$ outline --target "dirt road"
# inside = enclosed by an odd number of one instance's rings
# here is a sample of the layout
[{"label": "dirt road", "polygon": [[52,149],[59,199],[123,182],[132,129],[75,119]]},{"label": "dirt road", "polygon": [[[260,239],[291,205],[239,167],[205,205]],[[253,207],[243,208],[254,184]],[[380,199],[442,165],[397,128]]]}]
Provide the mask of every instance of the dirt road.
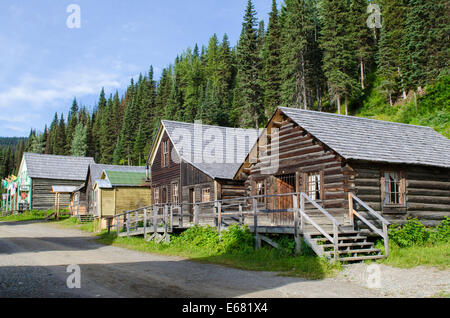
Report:
[{"label": "dirt road", "polygon": [[[94,238],[87,234],[77,230],[62,228],[55,224],[32,223],[0,223],[0,297],[161,297],[165,298],[180,297],[184,298],[211,297],[299,298],[320,297],[379,297],[430,296],[449,291],[450,276],[448,271],[442,271],[427,269],[428,276],[416,286],[408,286],[408,289],[426,290],[425,294],[404,294],[394,288],[369,289],[364,281],[365,270],[360,265],[356,267],[357,271],[351,271],[351,267],[335,278],[313,281],[279,276],[275,273],[243,271],[214,265],[202,264],[175,257],[162,256],[138,252],[111,246],[98,245]],[[66,282],[70,274],[66,272],[67,266],[73,264],[79,265],[81,272],[81,288],[69,289]],[[440,278],[437,286],[430,282],[435,276]],[[395,274],[388,285],[395,284]],[[402,272],[403,277],[407,277],[407,272]]]}]

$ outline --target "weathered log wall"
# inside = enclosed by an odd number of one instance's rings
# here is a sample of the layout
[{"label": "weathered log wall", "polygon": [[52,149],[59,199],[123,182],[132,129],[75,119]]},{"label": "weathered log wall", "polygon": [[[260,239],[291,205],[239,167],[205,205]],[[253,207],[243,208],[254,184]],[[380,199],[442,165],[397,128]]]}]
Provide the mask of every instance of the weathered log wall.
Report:
[{"label": "weathered log wall", "polygon": [[[354,178],[352,182],[354,186],[356,195],[376,211],[383,214],[389,221],[402,224],[409,218],[419,218],[426,226],[434,226],[441,222],[445,215],[450,217],[450,171],[446,169],[406,165],[382,164],[372,163],[352,162],[351,165],[354,170]],[[383,171],[403,171],[405,180],[405,205],[396,207],[388,206],[384,204],[382,184],[382,175]]]}]

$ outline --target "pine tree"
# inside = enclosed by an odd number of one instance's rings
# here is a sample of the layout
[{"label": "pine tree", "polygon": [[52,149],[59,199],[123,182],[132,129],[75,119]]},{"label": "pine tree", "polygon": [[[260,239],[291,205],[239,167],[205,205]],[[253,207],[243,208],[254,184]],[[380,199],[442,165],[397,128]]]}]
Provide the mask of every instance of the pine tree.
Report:
[{"label": "pine tree", "polygon": [[[350,8],[347,1],[337,0],[325,0],[321,2],[322,12],[321,11],[323,26],[321,30],[321,47],[324,53],[323,64],[323,70],[328,82],[329,92],[332,99],[336,101],[339,115],[341,112],[341,102],[344,97],[347,107],[347,100],[353,94],[357,95],[355,92],[358,87],[357,80],[357,75],[355,75],[356,65],[355,53],[352,49],[354,43],[351,34],[348,30],[351,29],[349,20],[350,14]],[[346,106],[346,113],[348,112]]]},{"label": "pine tree", "polygon": [[59,155],[66,155],[66,127],[65,123],[64,116],[62,113],[59,122],[59,124],[56,130],[54,154]]},{"label": "pine tree", "polygon": [[82,157],[86,157],[88,147],[87,142],[87,127],[83,125],[84,124],[80,122],[75,128],[73,135],[73,139],[72,143],[71,152],[72,156]]},{"label": "pine tree", "polygon": [[276,0],[272,0],[272,10],[270,14],[268,30],[267,32],[263,50],[263,57],[264,101],[265,114],[268,119],[275,110],[281,103],[281,93],[280,95],[281,81],[280,77],[281,71],[281,64],[280,55],[281,45],[280,40],[281,34],[281,30],[279,22],[279,12],[278,12]]},{"label": "pine tree", "polygon": [[240,91],[233,101],[233,106],[235,114],[240,114],[239,120],[239,124],[244,127],[258,127],[264,117],[264,111],[262,105],[262,91],[259,78],[260,74],[261,64],[258,39],[258,33],[256,15],[253,3],[249,0],[244,17],[244,21],[242,25],[242,30],[237,49],[237,86]]}]

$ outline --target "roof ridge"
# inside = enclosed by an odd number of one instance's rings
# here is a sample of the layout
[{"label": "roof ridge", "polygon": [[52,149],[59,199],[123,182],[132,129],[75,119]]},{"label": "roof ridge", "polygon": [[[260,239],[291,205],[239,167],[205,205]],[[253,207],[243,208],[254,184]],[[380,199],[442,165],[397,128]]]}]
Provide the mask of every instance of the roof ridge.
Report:
[{"label": "roof ridge", "polygon": [[354,119],[364,121],[371,121],[379,123],[384,123],[388,124],[399,125],[418,128],[435,130],[432,127],[417,125],[408,124],[375,119],[363,117],[351,116],[344,115],[325,112],[320,111],[308,110],[290,107],[279,106],[278,108],[282,110],[287,110],[301,112],[306,112],[324,115],[329,116],[340,117],[348,119]]},{"label": "roof ridge", "polygon": [[79,159],[95,159],[92,157],[74,156],[59,155],[47,154],[41,154],[29,152],[24,152],[24,154],[31,155],[39,156],[44,157],[66,158]]},{"label": "roof ridge", "polygon": [[[232,127],[223,126],[204,124],[198,124],[201,126],[212,127],[217,128],[234,129],[250,130],[254,130],[259,131],[259,129],[254,128],[250,128]],[[190,123],[178,121],[168,120],[163,120],[160,122],[166,122],[177,123],[187,125],[196,125],[196,123]]]}]

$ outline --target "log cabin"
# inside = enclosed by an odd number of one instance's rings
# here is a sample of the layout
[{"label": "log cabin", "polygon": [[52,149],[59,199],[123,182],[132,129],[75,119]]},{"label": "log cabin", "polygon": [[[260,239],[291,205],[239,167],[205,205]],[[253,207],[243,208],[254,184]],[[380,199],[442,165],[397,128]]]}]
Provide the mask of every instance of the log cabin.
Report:
[{"label": "log cabin", "polygon": [[[76,187],[85,181],[89,165],[94,163],[94,159],[87,157],[77,157],[24,153],[19,170],[17,181],[21,199],[12,210],[16,210],[19,203],[26,203],[30,209],[39,210],[48,210],[53,209],[55,202],[54,194],[52,194],[52,186],[71,186]],[[69,193],[60,195],[60,202],[61,206],[69,206],[71,198]]]},{"label": "log cabin", "polygon": [[[347,224],[351,217],[350,208],[359,209],[349,194],[353,194],[392,223],[404,224],[408,218],[417,218],[427,226],[434,226],[446,216],[450,216],[450,140],[436,132],[432,128],[290,108],[279,107],[244,162],[235,174],[235,180],[245,182],[247,195],[261,195],[303,192],[317,202],[341,222]],[[293,205],[290,198],[279,200],[273,199],[269,200],[261,199],[259,205],[274,209],[282,209]]]},{"label": "log cabin", "polygon": [[245,195],[244,181],[232,179],[258,137],[259,131],[255,129],[242,129],[222,127],[163,120],[160,124],[147,161],[151,171],[151,177],[153,204],[165,204],[180,205],[185,215],[190,215],[191,222],[193,215],[193,204],[197,202],[208,202],[241,196]]}]

